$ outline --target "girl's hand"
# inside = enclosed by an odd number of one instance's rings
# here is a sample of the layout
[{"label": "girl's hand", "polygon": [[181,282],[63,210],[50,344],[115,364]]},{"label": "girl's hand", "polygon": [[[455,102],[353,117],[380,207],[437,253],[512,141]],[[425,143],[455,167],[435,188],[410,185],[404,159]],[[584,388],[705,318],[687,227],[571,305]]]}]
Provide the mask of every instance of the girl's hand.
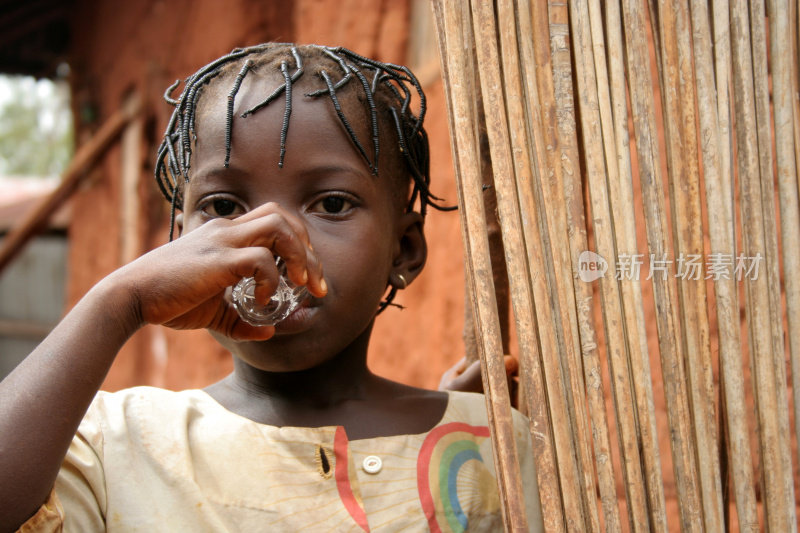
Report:
[{"label": "girl's hand", "polygon": [[297,285],[306,285],[313,296],[322,297],[327,291],[319,261],[310,246],[308,235],[302,223],[275,204],[265,204],[235,219],[217,218],[188,230],[178,239],[152,251],[114,273],[103,281],[124,287],[130,296],[132,311],[139,323],[163,324],[176,329],[211,329],[238,340],[265,340],[274,334],[274,327],[254,327],[242,321],[225,292],[243,277],[254,277],[256,281],[255,295],[258,301],[266,303],[278,285],[278,274],[275,264],[275,256],[281,256],[286,264],[288,277]]},{"label": "girl's hand", "polygon": [[[481,372],[480,361],[477,360],[468,365],[465,356],[462,359],[444,373],[440,381],[439,390],[446,390],[469,392],[483,392],[483,384],[481,376]],[[517,405],[517,390],[518,388],[517,377],[519,365],[517,359],[510,355],[504,355],[504,361],[511,399],[513,407]]]}]

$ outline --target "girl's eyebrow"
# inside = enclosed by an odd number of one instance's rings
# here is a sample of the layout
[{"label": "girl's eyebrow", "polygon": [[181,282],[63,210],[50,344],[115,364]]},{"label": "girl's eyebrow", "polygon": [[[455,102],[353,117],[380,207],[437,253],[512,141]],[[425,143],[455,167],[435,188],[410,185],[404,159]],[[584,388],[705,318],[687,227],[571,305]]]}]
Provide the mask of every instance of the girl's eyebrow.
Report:
[{"label": "girl's eyebrow", "polygon": [[[249,172],[237,167],[233,159],[228,169],[222,166],[199,170],[188,182],[197,185],[203,185],[207,184],[211,186],[241,184],[249,180],[259,179],[257,176],[252,176]],[[316,166],[310,166],[298,172],[296,176],[318,179],[335,176],[355,177],[365,181],[377,179],[363,165],[353,165],[326,163]],[[280,174],[288,171],[278,168],[275,173]]]},{"label": "girl's eyebrow", "polygon": [[357,166],[330,164],[323,164],[325,165],[315,166],[304,170],[301,174],[305,175],[314,176],[320,175],[324,176],[344,174],[361,177],[368,179],[375,179],[370,172],[361,165]]}]

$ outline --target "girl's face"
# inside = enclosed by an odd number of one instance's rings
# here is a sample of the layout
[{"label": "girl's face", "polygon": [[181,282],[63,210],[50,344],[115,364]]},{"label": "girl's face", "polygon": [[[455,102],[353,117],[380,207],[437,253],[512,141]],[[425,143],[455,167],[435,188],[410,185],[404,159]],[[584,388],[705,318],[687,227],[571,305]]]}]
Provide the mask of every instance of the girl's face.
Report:
[{"label": "girl's face", "polygon": [[[297,371],[314,367],[351,347],[366,348],[371,323],[392,274],[401,274],[410,282],[425,264],[425,246],[420,215],[404,213],[395,193],[390,158],[381,158],[381,176],[374,176],[350,140],[326,96],[308,99],[306,83],[295,87],[283,168],[278,168],[281,128],[285,111],[283,97],[244,119],[239,115],[256,104],[281,80],[268,84],[254,76],[246,78],[236,98],[229,169],[224,167],[227,94],[226,82],[215,82],[201,98],[205,101],[197,116],[197,138],[190,174],[192,178],[184,193],[183,231],[187,232],[216,217],[233,218],[270,201],[275,203],[305,226],[312,246],[322,265],[329,293],[296,312],[277,326],[275,337],[266,342],[236,342],[216,334],[222,344],[249,365],[265,371]],[[371,136],[364,124],[351,124],[364,145],[370,146]],[[381,150],[397,150],[391,139],[381,139]],[[362,106],[353,98],[343,98],[342,105]],[[355,109],[349,116],[364,116],[363,109]]]}]

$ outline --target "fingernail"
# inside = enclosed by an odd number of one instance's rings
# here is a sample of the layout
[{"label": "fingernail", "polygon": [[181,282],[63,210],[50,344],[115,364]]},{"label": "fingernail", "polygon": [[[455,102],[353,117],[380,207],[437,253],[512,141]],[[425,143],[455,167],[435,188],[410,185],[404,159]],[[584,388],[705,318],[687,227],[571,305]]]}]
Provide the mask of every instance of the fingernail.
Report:
[{"label": "fingernail", "polygon": [[302,280],[303,284],[306,284],[308,281],[308,274],[307,270],[304,270],[302,276]]},{"label": "fingernail", "polygon": [[323,292],[326,293],[328,289],[327,284],[324,278],[323,277],[320,281],[320,287]]}]

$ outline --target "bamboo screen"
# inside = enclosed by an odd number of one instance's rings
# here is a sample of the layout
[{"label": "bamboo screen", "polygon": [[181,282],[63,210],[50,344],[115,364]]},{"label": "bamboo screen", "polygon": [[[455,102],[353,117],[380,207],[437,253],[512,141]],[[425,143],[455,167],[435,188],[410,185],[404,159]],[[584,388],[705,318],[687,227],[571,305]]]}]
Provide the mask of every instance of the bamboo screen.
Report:
[{"label": "bamboo screen", "polygon": [[[798,160],[800,153],[796,0],[658,0],[580,0],[565,2],[538,0],[434,0],[467,260],[467,280],[496,454],[496,463],[507,530],[527,527],[512,433],[498,308],[491,263],[498,251],[487,238],[486,191],[495,193],[520,362],[520,407],[529,417],[546,531],[721,531],[727,529],[797,531],[791,420],[799,418],[797,401],[790,407],[791,391],[800,388],[800,217],[798,213]],[[655,408],[659,396],[665,407],[662,417]],[[648,339],[648,319],[658,331]],[[481,171],[490,162],[489,178]]]}]

